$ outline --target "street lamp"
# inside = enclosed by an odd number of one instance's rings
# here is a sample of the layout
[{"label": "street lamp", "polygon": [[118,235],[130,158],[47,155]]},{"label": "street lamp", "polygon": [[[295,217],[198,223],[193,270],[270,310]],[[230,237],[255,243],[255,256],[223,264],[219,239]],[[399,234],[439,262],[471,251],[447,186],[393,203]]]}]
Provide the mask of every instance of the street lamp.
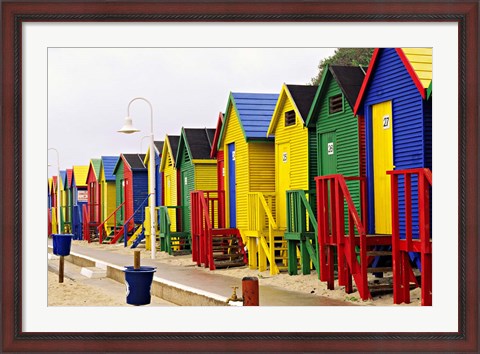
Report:
[{"label": "street lamp", "polygon": [[155,200],[155,193],[156,195],[155,186],[156,183],[155,178],[155,158],[154,153],[155,149],[154,144],[153,121],[153,109],[151,103],[146,99],[142,97],[136,97],[131,100],[128,105],[127,110],[127,116],[125,119],[125,125],[117,132],[129,134],[141,131],[133,127],[132,120],[130,116],[130,107],[133,102],[137,100],[142,100],[148,104],[150,108],[151,127],[150,136],[150,148],[149,169],[148,173],[149,177],[149,192],[150,190],[149,199],[150,216],[151,224],[151,259],[155,259],[156,247],[156,238],[155,207],[156,209]]},{"label": "street lamp", "polygon": [[57,158],[57,226],[58,224],[57,229],[58,234],[62,234],[61,227],[61,214],[60,207],[61,201],[60,203],[61,198],[60,193],[60,172],[59,157],[59,153],[57,149],[53,148],[48,148],[48,150],[52,150],[56,152]]}]

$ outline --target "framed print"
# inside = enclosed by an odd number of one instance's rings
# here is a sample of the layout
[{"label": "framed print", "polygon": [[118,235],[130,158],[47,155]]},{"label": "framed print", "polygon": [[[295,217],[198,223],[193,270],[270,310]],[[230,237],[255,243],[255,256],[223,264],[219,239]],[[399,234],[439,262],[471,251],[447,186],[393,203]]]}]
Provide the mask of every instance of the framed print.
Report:
[{"label": "framed print", "polygon": [[[186,2],[88,1],[79,2],[57,1],[3,1],[2,6],[2,100],[1,159],[2,243],[2,350],[7,351],[129,351],[133,352],[152,351],[246,352],[251,351],[291,352],[374,351],[478,351],[478,66],[478,1],[419,1],[406,3],[385,1],[305,2],[269,0],[261,1],[207,1]],[[121,48],[131,50],[158,48],[192,48],[196,50],[234,48],[241,50],[265,48],[332,48],[349,47],[368,48],[432,47],[433,51],[433,85],[435,89],[433,104],[433,161],[436,189],[433,195],[433,231],[436,241],[433,252],[433,305],[428,307],[381,307],[367,306],[334,308],[286,307],[233,308],[187,307],[148,311],[144,308],[82,308],[48,307],[43,300],[47,291],[42,272],[45,268],[45,251],[43,206],[45,193],[36,179],[45,179],[47,160],[48,53],[54,48],[89,49]],[[383,112],[381,131],[392,131],[396,123],[391,114]],[[326,158],[336,154],[339,148],[338,141],[328,135]],[[283,164],[291,164],[291,150],[284,149],[280,158]],[[343,109],[335,106],[331,116]],[[290,116],[289,125],[294,125],[294,116]]]}]

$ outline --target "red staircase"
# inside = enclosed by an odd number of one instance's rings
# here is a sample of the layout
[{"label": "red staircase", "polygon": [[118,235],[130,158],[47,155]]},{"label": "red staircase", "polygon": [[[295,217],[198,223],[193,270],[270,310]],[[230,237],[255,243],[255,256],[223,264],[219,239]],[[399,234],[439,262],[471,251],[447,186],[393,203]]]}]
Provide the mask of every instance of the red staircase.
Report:
[{"label": "red staircase", "polygon": [[[375,253],[374,246],[391,245],[391,235],[367,235],[365,227],[367,219],[366,188],[366,179],[362,177],[346,177],[342,175],[316,176],[318,234],[320,273],[320,280],[327,282],[328,289],[334,289],[334,266],[335,262],[334,255],[336,250],[337,256],[338,286],[344,286],[347,293],[353,292],[352,277],[355,282],[357,289],[362,300],[366,300],[372,298],[370,290],[374,285],[368,283],[368,273],[380,273],[390,270],[386,268],[369,268],[369,263]],[[362,219],[358,214],[347,186],[346,180],[360,182],[361,206]]]},{"label": "red staircase", "polygon": [[199,267],[203,264],[211,270],[230,267],[243,266],[248,262],[242,238],[238,229],[232,228],[225,228],[224,199],[224,191],[193,191],[191,194],[191,222],[192,244],[192,259]]},{"label": "red staircase", "polygon": [[[124,234],[124,226],[117,227],[117,212],[126,204],[123,202],[97,227],[99,239],[99,243],[104,243],[106,242],[112,244],[117,242]],[[108,221],[112,221],[113,218],[113,224],[107,229],[105,225]],[[133,221],[128,225],[129,229],[134,227]]]},{"label": "red staircase", "polygon": [[[403,302],[410,303],[409,280],[412,270],[409,256],[409,252],[418,252],[421,256],[421,302],[423,306],[432,306],[432,248],[431,227],[430,200],[432,184],[432,171],[423,167],[418,169],[398,170],[386,172],[391,176],[392,210],[392,243],[393,259],[394,297],[394,303],[399,304]],[[412,234],[412,206],[412,189],[414,189],[413,180],[418,181],[418,209],[419,221],[418,219],[419,233],[418,238],[413,239]],[[405,198],[405,234],[403,238],[400,232],[400,209],[398,201],[399,189],[399,177],[403,176],[403,185]]]}]

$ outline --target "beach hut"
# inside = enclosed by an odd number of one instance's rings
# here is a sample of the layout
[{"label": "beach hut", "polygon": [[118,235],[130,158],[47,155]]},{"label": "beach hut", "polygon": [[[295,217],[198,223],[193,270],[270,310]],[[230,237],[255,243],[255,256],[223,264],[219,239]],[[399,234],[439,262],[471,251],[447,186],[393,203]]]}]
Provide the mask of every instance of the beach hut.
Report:
[{"label": "beach hut", "polygon": [[57,202],[56,193],[56,184],[57,176],[53,176],[48,179],[48,233],[49,237],[52,233],[58,233],[57,223],[58,225],[57,219],[56,206]]},{"label": "beach hut", "polygon": [[[308,191],[309,186],[308,141],[308,130],[304,125],[317,90],[317,86],[283,84],[268,130],[267,135],[275,138],[275,184],[276,206],[275,220],[279,230],[291,232],[283,236],[288,240],[288,255],[291,259],[292,269],[289,269],[290,274],[297,274],[297,252],[296,248],[300,240],[305,240],[306,233],[293,234],[293,228],[287,229],[288,214],[294,215],[293,209],[287,210],[287,191],[294,190]],[[304,245],[300,244],[302,255],[306,252]],[[310,261],[306,260],[310,271]]]},{"label": "beach hut", "polygon": [[83,206],[88,204],[88,191],[86,181],[89,166],[73,166],[72,179],[72,232],[74,235],[74,239],[83,239]]},{"label": "beach hut", "polygon": [[[432,168],[431,120],[432,110],[431,99],[426,99],[432,76],[432,48],[377,48],[374,52],[363,85],[356,101],[354,113],[365,116],[366,140],[366,168],[369,196],[368,210],[369,214],[368,231],[373,234],[392,234],[390,177],[385,172],[392,170],[403,170],[415,168]],[[418,215],[413,214],[413,228],[418,234]],[[404,199],[401,192],[398,199]]]},{"label": "beach hut", "polygon": [[82,211],[84,228],[83,233],[83,240],[89,240],[97,237],[97,228],[101,221],[101,190],[100,177],[101,159],[93,158],[90,161],[86,178],[88,197],[88,202]]},{"label": "beach hut", "polygon": [[64,170],[60,170],[60,191],[61,195],[60,202],[60,206],[61,210],[60,215],[61,220],[60,221],[60,229],[64,234],[65,232],[65,226],[66,210],[67,198],[65,182],[66,175],[66,171]]},{"label": "beach hut", "polygon": [[[154,150],[155,160],[155,169],[153,173],[155,173],[155,191],[150,190],[150,184],[149,187],[148,194],[155,193],[155,203],[157,211],[163,202],[163,186],[162,175],[160,171],[160,164],[163,148],[163,141],[154,141],[155,151]],[[147,250],[151,250],[150,236],[151,232],[150,215],[150,208],[147,201],[144,212],[145,218],[143,232],[134,234],[126,243],[134,249],[146,236],[145,246]],[[147,169],[150,168],[150,148],[149,146],[143,162]],[[158,221],[155,228],[158,232]],[[151,172],[148,170],[148,176]]]},{"label": "beach hut", "polygon": [[179,173],[179,189],[180,191],[178,204],[183,207],[181,217],[183,232],[190,232],[190,193],[195,190],[209,191],[216,190],[217,186],[217,171],[216,160],[210,156],[215,130],[206,128],[186,128],[182,127],[176,158],[177,163],[176,166]]},{"label": "beach hut", "polygon": [[[362,127],[363,117],[355,117],[353,109],[357,96],[365,76],[365,71],[361,67],[332,65],[325,67],[314,99],[306,121],[309,131],[309,164],[311,168],[309,180],[310,195],[308,200],[312,201],[311,210],[315,213],[317,208],[314,176],[342,175],[347,178],[345,182],[355,206],[361,217],[360,198],[360,183],[359,176],[365,176],[361,161],[364,161],[365,143]],[[332,257],[335,247],[344,247],[334,239],[332,245],[326,246],[320,241],[321,253],[328,247],[332,247]],[[308,217],[317,224],[317,215],[309,213]],[[338,257],[343,257],[342,250],[336,253]],[[315,238],[319,228],[315,228]],[[307,269],[303,269],[304,273],[308,273]],[[328,185],[329,189],[333,191],[332,187]],[[349,212],[345,209],[345,215]]]},{"label": "beach hut", "polygon": [[267,137],[267,132],[279,95],[264,93],[230,93],[225,112],[224,122],[219,137],[218,148],[222,147],[225,154],[225,174],[226,214],[227,224],[231,228],[238,228],[248,248],[248,260],[251,268],[259,268],[262,272],[267,266],[267,258],[270,265],[270,271],[273,275],[279,272],[275,258],[283,244],[283,233],[279,231],[274,221],[275,205],[275,150],[273,138]]},{"label": "beach hut", "polygon": [[115,210],[116,206],[116,183],[115,176],[113,173],[116,164],[118,160],[118,156],[102,156],[101,159],[100,171],[100,175],[99,182],[100,180],[101,202],[101,220],[104,221]]},{"label": "beach hut", "polygon": [[64,233],[72,233],[72,209],[73,203],[72,186],[73,178],[72,180],[73,174],[73,169],[66,169],[64,177],[64,199],[65,197],[64,212],[65,217],[64,220]]},{"label": "beach hut", "polygon": [[[155,179],[156,183],[155,190],[156,196],[155,201],[157,206],[163,205],[163,180],[162,175],[160,170],[161,156],[162,156],[164,141],[154,141],[155,151]],[[144,164],[148,169],[149,165],[150,151],[150,147],[149,147],[145,156]],[[151,193],[151,191],[148,192]]]},{"label": "beach hut", "polygon": [[[404,273],[411,271],[406,252],[410,252],[410,257],[414,259],[417,266],[422,269],[422,304],[431,304],[431,231],[430,227],[431,211],[432,139],[432,100],[431,96],[432,70],[432,48],[376,48],[374,52],[354,108],[354,114],[365,115],[366,149],[366,170],[368,189],[368,232],[377,235],[381,234],[392,235],[394,265],[400,265]],[[409,292],[398,290],[395,302],[409,301]],[[408,281],[400,286],[400,282],[394,285],[400,288],[409,289]],[[394,276],[399,276],[394,266]],[[404,245],[401,253],[399,249],[400,245]],[[421,241],[412,243],[412,239]]]},{"label": "beach hut", "polygon": [[139,225],[143,224],[145,216],[144,209],[148,202],[148,171],[143,162],[145,154],[121,154],[114,168],[113,173],[116,178],[116,211],[107,219],[103,222],[109,222],[113,217],[115,226],[105,237],[100,229],[100,242],[115,243],[122,239],[126,233],[127,238],[137,231]]},{"label": "beach hut", "polygon": [[179,224],[180,214],[177,210],[178,204],[179,187],[178,178],[178,171],[176,167],[176,159],[180,137],[176,135],[166,135],[164,141],[164,142],[160,167],[160,171],[163,175],[163,197],[164,201],[163,205],[168,208],[168,213],[170,220],[170,230],[174,232],[181,231],[181,225]]}]

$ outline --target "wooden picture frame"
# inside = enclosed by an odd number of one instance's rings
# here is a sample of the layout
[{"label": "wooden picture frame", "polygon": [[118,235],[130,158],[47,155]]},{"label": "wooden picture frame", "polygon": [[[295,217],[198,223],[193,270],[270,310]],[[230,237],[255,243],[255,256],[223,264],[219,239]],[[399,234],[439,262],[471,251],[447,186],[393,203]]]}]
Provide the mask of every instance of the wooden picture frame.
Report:
[{"label": "wooden picture frame", "polygon": [[[428,0],[409,3],[382,1],[308,2],[268,1],[261,2],[235,1],[150,2],[95,2],[42,1],[28,2],[7,0],[2,3],[2,84],[3,94],[1,141],[1,166],[2,240],[1,245],[2,283],[2,351],[42,351],[206,351],[291,351],[433,351],[478,352],[478,345],[478,149],[478,24],[479,4],[477,0],[432,2]],[[380,22],[384,21],[405,22],[421,21],[430,22],[454,22],[458,24],[459,36],[458,66],[459,116],[458,204],[459,274],[459,315],[458,332],[454,333],[294,333],[211,333],[205,332],[187,333],[30,333],[22,331],[22,241],[22,72],[21,68],[22,50],[22,23],[30,21],[52,22],[57,21],[112,21],[119,22],[142,21],[223,22],[227,21],[256,22],[320,21],[325,22]]]}]

